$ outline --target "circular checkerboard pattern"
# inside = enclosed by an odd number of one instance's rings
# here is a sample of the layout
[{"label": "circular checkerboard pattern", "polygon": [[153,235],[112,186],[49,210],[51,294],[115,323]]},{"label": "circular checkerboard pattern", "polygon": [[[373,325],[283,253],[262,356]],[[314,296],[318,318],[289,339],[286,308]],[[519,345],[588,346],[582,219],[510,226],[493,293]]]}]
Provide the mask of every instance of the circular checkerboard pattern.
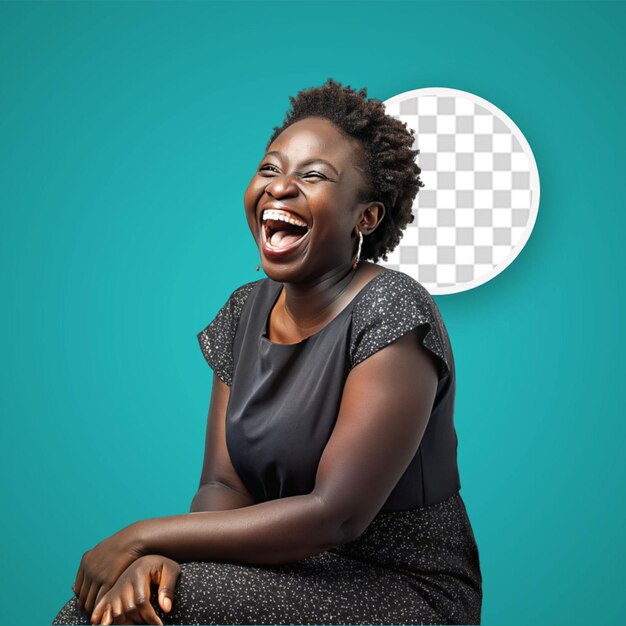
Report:
[{"label": "circular checkerboard pattern", "polygon": [[413,206],[415,220],[405,230],[399,245],[380,265],[405,272],[423,284],[432,295],[457,293],[479,286],[497,275],[513,262],[528,240],[536,220],[539,202],[539,177],[536,163],[528,142],[513,121],[493,104],[471,93],[449,88],[424,88],[403,93],[384,101],[387,113],[404,122],[416,131],[413,149],[421,150],[415,159],[423,172],[419,175],[425,185],[419,190]]}]

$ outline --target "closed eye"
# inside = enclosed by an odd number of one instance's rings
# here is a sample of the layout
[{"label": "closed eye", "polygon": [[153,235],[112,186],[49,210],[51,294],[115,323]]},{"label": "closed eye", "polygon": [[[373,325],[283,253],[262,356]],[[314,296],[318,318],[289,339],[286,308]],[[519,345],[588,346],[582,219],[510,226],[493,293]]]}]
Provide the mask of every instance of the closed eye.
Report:
[{"label": "closed eye", "polygon": [[[318,172],[312,171],[303,175],[303,177],[317,176],[321,179],[326,180],[330,180],[329,178]],[[271,172],[272,171],[278,172],[277,168],[271,165],[265,165],[260,168],[259,171],[271,171],[266,169],[268,168],[272,168]]]},{"label": "closed eye", "polygon": [[317,176],[321,178],[321,179],[328,180],[328,178],[322,174],[317,172],[310,172],[306,174],[305,177],[313,176]]}]

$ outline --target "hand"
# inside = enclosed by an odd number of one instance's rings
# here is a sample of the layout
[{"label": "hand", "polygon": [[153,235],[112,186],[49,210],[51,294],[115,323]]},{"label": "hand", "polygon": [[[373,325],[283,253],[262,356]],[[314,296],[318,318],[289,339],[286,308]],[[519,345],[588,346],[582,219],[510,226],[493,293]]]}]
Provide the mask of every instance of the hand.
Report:
[{"label": "hand", "polygon": [[150,601],[151,593],[150,582],[158,584],[158,600],[160,606],[165,613],[170,611],[173,603],[175,586],[180,572],[180,567],[177,562],[159,555],[146,555],[133,562],[121,575],[112,588],[103,595],[96,605],[91,616],[91,624],[127,623],[126,618],[135,624],[162,624]]},{"label": "hand", "polygon": [[80,610],[90,613],[100,598],[111,588],[118,578],[127,567],[143,555],[138,546],[138,540],[135,529],[130,526],[104,540],[83,555],[73,588],[75,594],[78,598],[78,606]]}]

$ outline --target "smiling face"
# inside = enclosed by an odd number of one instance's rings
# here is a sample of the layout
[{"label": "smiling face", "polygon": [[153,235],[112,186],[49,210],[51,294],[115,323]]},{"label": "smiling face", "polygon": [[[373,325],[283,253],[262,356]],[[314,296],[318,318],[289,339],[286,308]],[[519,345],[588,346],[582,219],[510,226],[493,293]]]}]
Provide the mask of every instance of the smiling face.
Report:
[{"label": "smiling face", "polygon": [[[356,225],[364,234],[369,234],[382,218],[382,208],[371,202],[359,202],[368,193],[368,184],[363,171],[359,168],[362,149],[358,141],[346,136],[330,121],[320,117],[308,117],[289,126],[272,143],[245,191],[244,202],[248,224],[257,243],[265,272],[277,281],[303,280],[350,264],[356,251]],[[265,214],[274,219],[262,222],[263,214],[268,208],[278,212]],[[290,219],[297,223],[292,226],[282,220]],[[307,228],[299,227],[297,221],[307,224]],[[272,236],[268,244],[265,239],[265,234]]]}]

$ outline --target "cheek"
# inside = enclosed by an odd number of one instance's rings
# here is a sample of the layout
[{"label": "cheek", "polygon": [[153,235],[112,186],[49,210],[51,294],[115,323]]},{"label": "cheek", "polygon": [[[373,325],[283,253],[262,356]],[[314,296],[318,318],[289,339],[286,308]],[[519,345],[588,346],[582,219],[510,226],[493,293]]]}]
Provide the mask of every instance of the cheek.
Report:
[{"label": "cheek", "polygon": [[319,222],[323,227],[327,234],[332,234],[339,238],[345,238],[346,233],[349,233],[352,221],[350,215],[349,208],[344,205],[340,199],[333,198],[329,201],[323,202],[316,204],[316,216]]},{"label": "cheek", "polygon": [[253,180],[245,190],[243,200],[246,213],[249,221],[255,221],[258,205],[264,191],[264,189],[258,182]]},{"label": "cheek", "polygon": [[346,222],[337,220],[336,215],[319,215],[317,220],[314,224],[314,231],[317,230],[316,234],[319,239],[328,242],[330,246],[339,251],[346,247],[350,247],[350,225]]},{"label": "cheek", "polygon": [[259,203],[264,193],[265,185],[255,177],[249,184],[244,193],[244,206],[246,219],[250,230],[257,239],[261,234],[258,224],[257,212]]},{"label": "cheek", "polygon": [[258,199],[257,196],[260,197],[260,194],[257,189],[254,178],[248,185],[244,193],[244,204],[247,209],[253,209],[256,204]]}]

